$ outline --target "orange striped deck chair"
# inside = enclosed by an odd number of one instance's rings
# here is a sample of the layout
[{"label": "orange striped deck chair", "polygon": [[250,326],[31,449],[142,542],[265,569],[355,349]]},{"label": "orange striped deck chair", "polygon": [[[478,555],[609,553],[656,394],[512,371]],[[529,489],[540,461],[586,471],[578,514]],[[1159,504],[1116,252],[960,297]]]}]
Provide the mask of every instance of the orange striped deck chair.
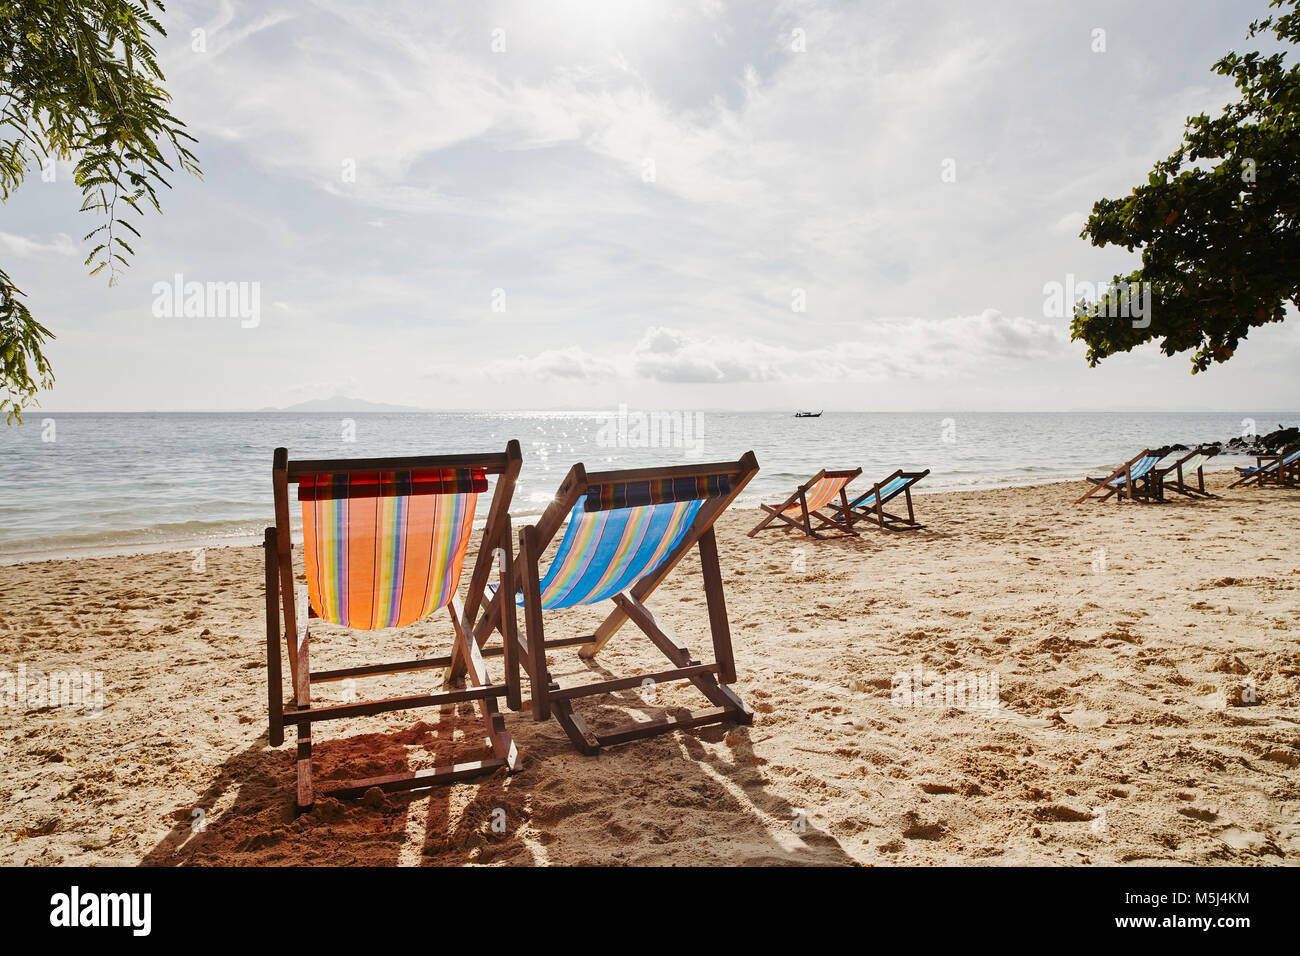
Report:
[{"label": "orange striped deck chair", "polygon": [[[322,794],[355,797],[372,788],[393,792],[450,782],[504,767],[509,773],[520,769],[520,758],[497,707],[506,686],[489,682],[480,647],[467,638],[495,560],[501,580],[508,580],[512,544],[508,510],[522,460],[518,442],[510,441],[504,453],[369,459],[290,461],[286,448],[275,449],[273,469],[275,524],[265,532],[268,699],[271,746],[282,745],[286,725],[297,729],[297,806],[301,812],[313,806],[312,725],[325,720],[361,717],[394,711],[475,702],[481,712],[487,757],[364,779],[329,781]],[[290,485],[296,485],[302,516],[301,562],[308,600],[307,617],[360,632],[404,628],[446,608],[454,634],[452,648],[465,657],[464,686],[425,694],[358,701],[313,701],[313,685],[450,666],[452,655],[312,671],[310,661],[311,630],[297,609],[290,521]],[[457,594],[480,494],[487,490],[489,476],[496,476],[496,484],[463,607]],[[282,633],[291,676],[292,699],[285,703],[281,659]]]},{"label": "orange striped deck chair", "polygon": [[[785,501],[777,505],[759,504],[766,516],[748,534],[751,538],[776,522],[781,522],[776,527],[786,533],[796,529],[811,537],[819,539],[825,536],[823,532],[829,529],[844,535],[858,536],[852,527],[853,519],[845,487],[863,471],[860,467],[852,470],[828,471],[823,469],[802,485]],[[831,504],[838,495],[840,504],[827,513],[821,510]]]},{"label": "orange striped deck chair", "polygon": [[[521,529],[512,588],[492,595],[475,630],[475,640],[484,641],[494,629],[501,630],[507,646],[515,646],[514,672],[507,675],[509,705],[521,707],[521,668],[527,671],[534,720],[556,719],[581,754],[595,754],[603,747],[688,728],[725,722],[752,723],[752,711],[726,686],[737,678],[713,525],[759,469],[752,451],[734,462],[588,473],[582,464],[575,464],[537,523]],[[551,677],[546,657],[547,649],[578,645],[581,657],[593,659],[629,619],[673,665],[660,671],[563,687]],[[692,548],[698,549],[714,659],[703,663],[667,629],[659,624],[644,602]],[[573,708],[576,700],[680,680],[689,681],[714,706],[698,711],[682,710],[597,731]],[[543,613],[605,601],[612,601],[613,609],[593,634],[545,639]],[[546,571],[541,570],[541,558],[562,527],[566,530]],[[600,718],[627,719],[623,709],[611,701]],[[519,634],[516,605],[524,607],[524,634]]]}]

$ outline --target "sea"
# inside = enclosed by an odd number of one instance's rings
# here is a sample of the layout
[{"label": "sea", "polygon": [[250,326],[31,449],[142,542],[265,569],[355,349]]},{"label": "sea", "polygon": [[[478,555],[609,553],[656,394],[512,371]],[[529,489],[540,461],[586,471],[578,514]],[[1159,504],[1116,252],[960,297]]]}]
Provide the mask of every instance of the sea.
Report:
[{"label": "sea", "polygon": [[[572,463],[581,462],[590,470],[729,460],[754,450],[761,469],[737,504],[781,499],[820,468],[863,468],[859,483],[871,484],[897,469],[930,469],[917,494],[1079,480],[1086,474],[1103,474],[1147,447],[1214,442],[1300,424],[1300,412],[861,413],[825,411],[820,417],[796,418],[792,412],[697,412],[641,411],[624,407],[603,411],[368,413],[27,413],[23,426],[0,426],[0,563],[161,550],[185,550],[256,542],[273,519],[271,468],[274,448],[287,446],[291,458],[338,458],[498,451],[517,438],[524,463],[510,512],[523,521],[542,512]],[[1222,455],[1213,465],[1224,470],[1247,460]],[[478,507],[482,518],[491,496],[481,495]]]}]

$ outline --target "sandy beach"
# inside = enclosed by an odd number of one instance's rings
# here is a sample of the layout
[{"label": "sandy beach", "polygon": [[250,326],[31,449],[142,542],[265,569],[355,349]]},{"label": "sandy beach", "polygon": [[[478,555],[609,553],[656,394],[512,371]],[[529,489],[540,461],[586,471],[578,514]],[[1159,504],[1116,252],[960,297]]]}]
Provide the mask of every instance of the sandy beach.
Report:
[{"label": "sandy beach", "polygon": [[[1300,552],[1300,490],[1226,489],[1226,477],[1212,478],[1221,499],[1160,505],[1074,503],[1083,483],[918,497],[921,532],[816,542],[775,533],[747,539],[758,510],[735,509],[717,527],[739,673],[734,689],[756,711],[754,725],[666,735],[583,758],[554,724],[507,711],[506,722],[524,756],[523,772],[371,801],[321,800],[312,813],[294,819],[293,733],[279,750],[266,745],[262,555],[258,548],[209,549],[200,563],[188,552],[0,566],[0,663],[10,672],[100,672],[102,701],[55,707],[10,701],[0,711],[0,863],[45,865],[870,864],[1292,864],[1300,859]],[[477,720],[467,706],[461,713],[408,712],[322,725],[315,746],[317,779],[427,766],[451,748],[463,760],[484,754]],[[444,653],[452,632],[442,616],[399,632],[314,631],[314,666]],[[708,645],[698,562],[690,557],[647,604],[692,648]],[[661,667],[647,641],[629,627],[590,665],[566,648],[549,655],[556,678]],[[599,726],[702,701],[676,686],[659,688],[653,702],[631,690],[583,710]],[[951,687],[996,683],[998,706],[959,706],[901,695],[916,670]],[[362,697],[431,690],[433,672],[360,683]],[[604,616],[600,608],[548,614],[548,636],[580,632]]]}]

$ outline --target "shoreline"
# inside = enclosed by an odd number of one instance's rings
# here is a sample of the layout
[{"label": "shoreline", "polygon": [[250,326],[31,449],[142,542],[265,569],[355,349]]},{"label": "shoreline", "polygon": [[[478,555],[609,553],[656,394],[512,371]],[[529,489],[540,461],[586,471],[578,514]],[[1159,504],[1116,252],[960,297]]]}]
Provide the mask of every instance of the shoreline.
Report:
[{"label": "shoreline", "polygon": [[[113,541],[62,546],[45,550],[0,551],[0,567],[47,562],[215,550],[223,548],[240,548],[259,545],[262,539],[260,531],[225,535],[185,537],[155,541]],[[994,478],[995,484],[929,488],[922,482],[913,489],[914,497],[929,497],[1011,489],[1032,488],[1084,482],[1085,478],[1077,477],[1027,478],[1022,481],[1004,481]],[[738,498],[733,508],[757,507],[759,502],[772,502],[776,496],[746,494]],[[538,517],[542,512],[538,510],[511,511],[513,521],[517,523]],[[1207,476],[1231,472],[1234,465],[1226,462],[1217,466],[1204,468]],[[474,530],[481,530],[485,519],[475,518]],[[1223,456],[1244,461],[1249,461],[1248,456]],[[299,524],[295,521],[295,541],[300,533]],[[273,524],[273,517],[268,510],[267,525]]]}]

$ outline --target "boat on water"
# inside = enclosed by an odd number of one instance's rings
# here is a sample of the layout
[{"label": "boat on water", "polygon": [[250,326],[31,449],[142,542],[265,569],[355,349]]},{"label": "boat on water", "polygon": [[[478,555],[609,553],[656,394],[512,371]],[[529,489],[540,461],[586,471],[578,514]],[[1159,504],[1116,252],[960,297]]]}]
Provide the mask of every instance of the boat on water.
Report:
[{"label": "boat on water", "polygon": [[822,409],[816,412],[808,411],[797,411],[794,417],[799,418],[816,418],[822,416]]}]

